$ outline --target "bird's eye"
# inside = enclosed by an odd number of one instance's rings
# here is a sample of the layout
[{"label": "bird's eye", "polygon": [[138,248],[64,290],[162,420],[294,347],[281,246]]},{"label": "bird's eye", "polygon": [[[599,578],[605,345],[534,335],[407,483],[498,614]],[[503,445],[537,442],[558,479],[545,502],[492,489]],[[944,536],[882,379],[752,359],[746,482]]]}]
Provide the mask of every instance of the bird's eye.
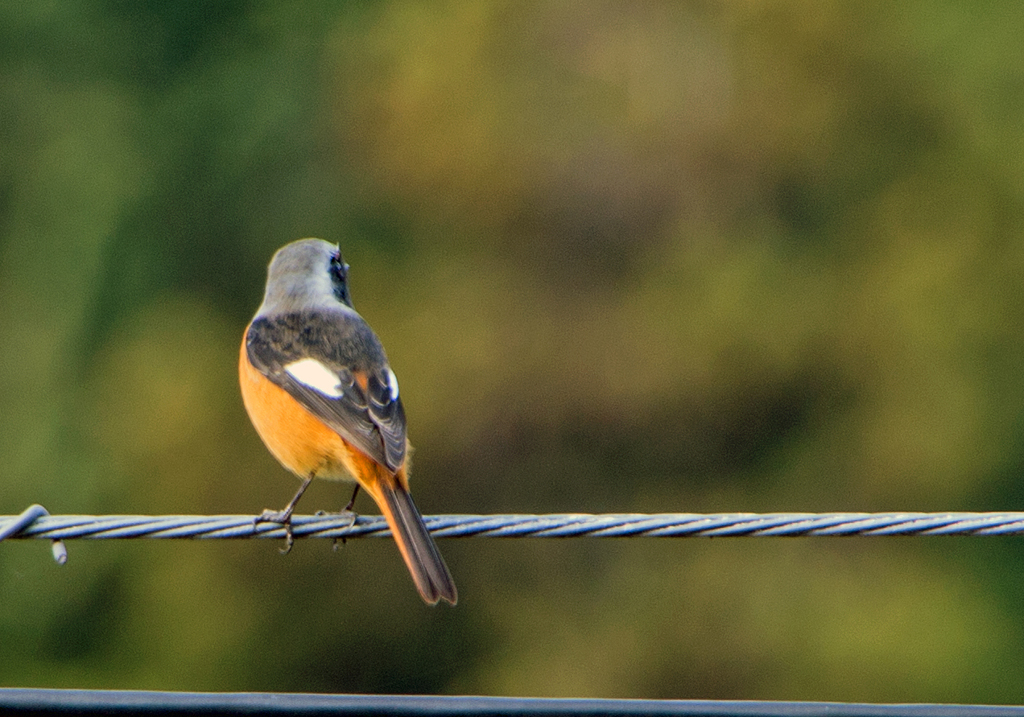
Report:
[{"label": "bird's eye", "polygon": [[342,258],[340,252],[337,252],[331,255],[330,266],[331,273],[336,275],[340,278],[344,278],[348,268],[348,266]]},{"label": "bird's eye", "polygon": [[339,251],[331,255],[329,273],[332,281],[333,289],[336,298],[343,303],[351,306],[351,300],[348,292],[347,283],[347,274],[348,266],[343,259]]}]

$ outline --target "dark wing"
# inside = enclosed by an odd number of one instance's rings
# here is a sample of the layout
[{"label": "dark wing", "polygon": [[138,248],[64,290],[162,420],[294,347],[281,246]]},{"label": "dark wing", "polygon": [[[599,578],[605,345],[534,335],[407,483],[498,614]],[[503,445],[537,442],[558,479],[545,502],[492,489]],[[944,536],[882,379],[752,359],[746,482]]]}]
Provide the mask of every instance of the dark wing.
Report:
[{"label": "dark wing", "polygon": [[[382,346],[368,325],[359,316],[319,313],[291,314],[255,320],[248,330],[246,340],[248,359],[256,369],[295,398],[301,405],[353,445],[394,473],[402,464],[406,453],[406,418]],[[336,386],[325,386],[323,382],[302,382],[286,369],[304,359],[313,359],[337,378]]]}]

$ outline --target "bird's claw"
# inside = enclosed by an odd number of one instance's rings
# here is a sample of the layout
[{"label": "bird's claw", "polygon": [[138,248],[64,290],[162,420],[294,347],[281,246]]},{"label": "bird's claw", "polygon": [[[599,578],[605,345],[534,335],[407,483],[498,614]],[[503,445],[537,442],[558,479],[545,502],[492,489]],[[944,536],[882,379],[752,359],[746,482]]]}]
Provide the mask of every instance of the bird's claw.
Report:
[{"label": "bird's claw", "polygon": [[[345,528],[351,528],[355,523],[357,518],[357,514],[350,510],[351,503],[339,512],[330,512],[321,510],[316,512],[315,515],[320,517],[327,516],[349,516],[349,523]],[[345,537],[336,537],[332,539],[332,550],[337,551],[338,547],[338,540],[344,545],[347,543]]]},{"label": "bird's claw", "polygon": [[280,554],[287,555],[291,550],[294,543],[294,538],[291,520],[292,514],[292,510],[274,511],[269,509],[265,509],[254,521],[254,524],[265,522],[270,522],[282,524],[284,526],[286,534],[286,543],[284,548],[279,550]]}]

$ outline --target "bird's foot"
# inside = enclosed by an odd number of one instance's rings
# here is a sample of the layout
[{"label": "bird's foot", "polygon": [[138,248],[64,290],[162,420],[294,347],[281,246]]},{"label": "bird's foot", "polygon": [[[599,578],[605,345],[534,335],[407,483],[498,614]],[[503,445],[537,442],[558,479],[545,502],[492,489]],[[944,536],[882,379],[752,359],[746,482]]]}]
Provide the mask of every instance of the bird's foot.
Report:
[{"label": "bird's foot", "polygon": [[288,554],[292,548],[294,543],[294,539],[291,520],[292,516],[292,509],[290,507],[284,510],[278,511],[266,509],[254,520],[254,524],[265,522],[269,522],[278,523],[284,525],[286,533],[286,543],[284,548],[280,550],[281,554]]},{"label": "bird's foot", "polygon": [[[339,512],[331,512],[320,510],[315,513],[316,516],[332,516],[347,517],[349,522],[346,528],[351,528],[355,523],[357,518],[357,514],[350,510],[351,503]],[[343,546],[347,540],[343,537],[339,538],[335,537],[332,541],[332,549],[336,551],[338,548],[338,541],[340,540]]]}]

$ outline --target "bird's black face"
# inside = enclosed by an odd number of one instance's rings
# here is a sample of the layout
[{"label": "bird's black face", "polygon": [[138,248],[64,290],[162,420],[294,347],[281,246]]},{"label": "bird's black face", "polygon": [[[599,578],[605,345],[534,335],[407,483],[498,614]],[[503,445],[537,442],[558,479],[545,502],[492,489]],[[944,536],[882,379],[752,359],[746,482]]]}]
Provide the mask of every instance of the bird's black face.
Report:
[{"label": "bird's black face", "polygon": [[352,306],[347,284],[347,272],[349,267],[344,261],[340,252],[336,252],[331,255],[329,270],[335,297],[340,301],[351,308]]}]

